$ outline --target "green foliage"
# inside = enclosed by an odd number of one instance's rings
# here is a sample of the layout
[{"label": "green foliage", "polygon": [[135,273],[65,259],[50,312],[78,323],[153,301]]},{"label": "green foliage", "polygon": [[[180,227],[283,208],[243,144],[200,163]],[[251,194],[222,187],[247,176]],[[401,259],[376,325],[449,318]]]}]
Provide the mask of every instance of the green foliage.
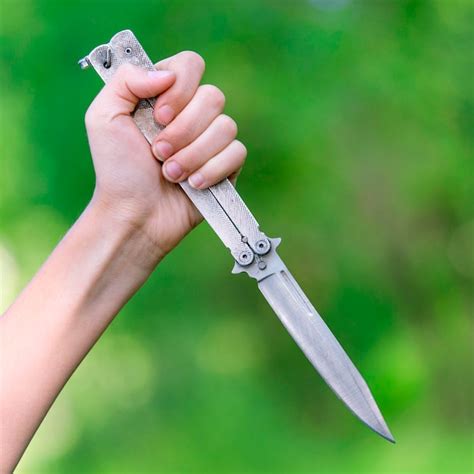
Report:
[{"label": "green foliage", "polygon": [[85,109],[101,85],[94,72],[80,72],[75,61],[122,29],[132,28],[151,56],[157,60],[184,49],[198,50],[208,62],[205,81],[217,84],[227,94],[227,112],[239,122],[241,139],[249,149],[249,160],[239,182],[240,191],[269,236],[283,236],[282,256],[369,382],[399,444],[384,443],[355,420],[322,382],[278,322],[251,281],[230,275],[231,258],[205,224],[195,231],[163,263],[117,319],[63,391],[19,467],[19,473],[198,473],[451,473],[472,471],[472,343],[469,339],[473,273],[473,116],[473,4],[467,0],[327,1],[116,1],[2,0],[0,76],[2,82],[0,208],[0,266],[4,307],[27,281],[81,211],[91,195],[94,180],[83,123]]}]

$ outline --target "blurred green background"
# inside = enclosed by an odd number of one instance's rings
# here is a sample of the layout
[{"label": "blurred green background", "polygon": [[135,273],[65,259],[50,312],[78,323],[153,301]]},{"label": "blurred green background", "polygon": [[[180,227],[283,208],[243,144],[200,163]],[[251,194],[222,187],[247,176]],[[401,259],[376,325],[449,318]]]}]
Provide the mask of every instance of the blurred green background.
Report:
[{"label": "blurred green background", "polygon": [[122,29],[132,28],[153,60],[187,49],[197,50],[207,61],[206,81],[218,85],[227,95],[227,112],[236,119],[250,156],[239,183],[240,192],[269,236],[282,236],[281,255],[367,380],[399,444],[393,446],[374,435],[348,412],[313,370],[247,277],[230,275],[232,264],[229,254],[206,225],[202,225],[173,252],[126,307],[71,380],[40,429],[18,468],[19,473],[440,473],[472,472],[472,329],[469,316],[472,306],[474,212],[473,207],[473,39],[474,8],[471,0],[393,1],[308,0],[304,1],[117,1],[1,0],[1,106],[0,253],[3,309],[11,302],[88,202],[95,183],[83,123],[84,111],[102,84],[94,71],[81,72],[75,61]]}]

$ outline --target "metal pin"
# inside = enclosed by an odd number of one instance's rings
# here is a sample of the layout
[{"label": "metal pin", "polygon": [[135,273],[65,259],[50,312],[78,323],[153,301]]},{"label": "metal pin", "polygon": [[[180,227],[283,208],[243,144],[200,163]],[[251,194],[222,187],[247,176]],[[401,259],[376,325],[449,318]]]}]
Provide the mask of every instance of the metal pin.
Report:
[{"label": "metal pin", "polygon": [[88,68],[89,66],[90,68],[90,63],[88,58],[87,56],[85,57],[80,59],[78,62],[79,65],[83,70]]}]

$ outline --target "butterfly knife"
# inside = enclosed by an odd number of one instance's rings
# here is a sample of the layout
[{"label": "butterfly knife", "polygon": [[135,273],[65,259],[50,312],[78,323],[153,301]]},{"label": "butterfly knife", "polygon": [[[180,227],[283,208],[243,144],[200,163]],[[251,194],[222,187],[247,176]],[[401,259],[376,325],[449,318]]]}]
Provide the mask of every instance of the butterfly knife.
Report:
[{"label": "butterfly knife", "polygon": [[[394,440],[366,383],[343,349],[290,273],[276,251],[281,239],[267,237],[260,229],[256,220],[229,180],[225,180],[204,190],[193,189],[185,180],[179,184],[183,190],[231,253],[235,261],[233,273],[245,272],[257,281],[258,287],[285,327],[309,360],[330,387],[355,415],[373,430],[389,441]],[[129,63],[152,71],[155,67],[130,29],[116,33],[108,44],[98,46],[87,56],[78,62],[83,69],[92,66],[106,84],[122,64]],[[141,99],[133,114],[133,120],[150,144],[164,127],[154,121],[153,114],[156,98]]]}]

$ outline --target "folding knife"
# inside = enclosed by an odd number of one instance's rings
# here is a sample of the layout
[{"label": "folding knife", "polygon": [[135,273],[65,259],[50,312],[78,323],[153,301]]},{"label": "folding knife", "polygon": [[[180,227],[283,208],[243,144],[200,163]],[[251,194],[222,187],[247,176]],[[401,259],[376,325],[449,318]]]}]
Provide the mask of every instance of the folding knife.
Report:
[{"label": "folding knife", "polygon": [[[196,190],[185,181],[178,184],[183,190],[231,253],[235,261],[233,273],[245,272],[258,281],[258,287],[285,327],[314,367],[330,387],[355,415],[373,430],[389,441],[395,441],[387,426],[366,383],[343,349],[290,273],[276,251],[281,239],[268,237],[260,230],[257,222],[229,180],[225,180],[204,190]],[[148,70],[154,70],[154,66],[135,36],[129,29],[116,34],[109,43],[96,47],[90,54],[78,62],[83,69],[91,65],[106,83],[123,63],[130,63]],[[153,109],[157,98],[142,99],[133,113],[133,119],[148,142],[152,143],[163,127],[153,120]]]}]

